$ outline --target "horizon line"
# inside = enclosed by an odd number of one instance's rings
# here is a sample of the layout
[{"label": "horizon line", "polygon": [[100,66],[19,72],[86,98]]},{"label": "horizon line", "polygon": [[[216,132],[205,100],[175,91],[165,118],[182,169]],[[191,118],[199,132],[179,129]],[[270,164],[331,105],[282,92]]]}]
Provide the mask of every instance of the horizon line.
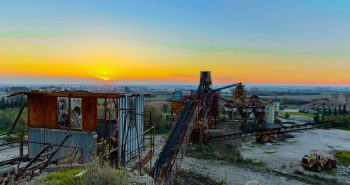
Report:
[{"label": "horizon line", "polygon": [[[111,83],[105,84],[107,83],[93,83],[89,82],[79,83],[54,83],[44,82],[22,83],[13,82],[1,83],[0,81],[0,86],[24,86],[28,87],[33,86],[75,86],[79,85],[86,86],[107,86],[111,87],[126,86],[196,86],[199,84],[194,82],[186,83],[179,83],[173,82],[167,83],[151,81],[147,82],[135,81],[131,82]],[[281,83],[243,83],[244,86],[264,86],[269,87],[267,86],[282,87],[350,87],[350,84],[313,84],[305,83],[307,84]],[[216,83],[212,85],[216,86],[222,86],[230,84],[231,83]],[[232,83],[236,83],[237,82],[232,82]]]}]

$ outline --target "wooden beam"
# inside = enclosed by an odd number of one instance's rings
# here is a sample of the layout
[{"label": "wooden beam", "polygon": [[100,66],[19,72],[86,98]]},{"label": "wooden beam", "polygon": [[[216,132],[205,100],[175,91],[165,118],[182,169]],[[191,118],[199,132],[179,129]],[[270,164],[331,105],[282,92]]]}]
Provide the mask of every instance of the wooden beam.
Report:
[{"label": "wooden beam", "polygon": [[17,116],[14,123],[13,123],[11,128],[8,133],[9,136],[11,134],[18,123],[19,120],[23,112],[25,107],[26,107],[26,103],[24,103],[21,108],[17,115]]},{"label": "wooden beam", "polygon": [[148,154],[139,161],[132,166],[132,170],[138,170],[140,169],[151,160],[154,153],[153,151],[150,151]]}]

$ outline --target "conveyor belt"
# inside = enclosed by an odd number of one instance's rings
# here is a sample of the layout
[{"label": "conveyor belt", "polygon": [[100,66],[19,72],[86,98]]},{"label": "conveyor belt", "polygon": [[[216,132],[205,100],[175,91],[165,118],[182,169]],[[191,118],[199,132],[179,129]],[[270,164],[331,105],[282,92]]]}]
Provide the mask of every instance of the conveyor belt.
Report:
[{"label": "conveyor belt", "polygon": [[162,151],[159,156],[158,160],[156,162],[151,174],[155,179],[159,177],[160,177],[160,175],[165,173],[171,170],[173,163],[176,159],[177,154],[180,149],[181,145],[183,141],[181,140],[184,138],[184,134],[188,133],[191,134],[191,132],[186,132],[186,129],[188,129],[188,125],[190,120],[191,111],[192,111],[195,105],[193,100],[189,100],[185,105],[184,109],[181,114],[174,127]]},{"label": "conveyor belt", "polygon": [[192,122],[193,112],[197,106],[196,100],[199,100],[202,96],[204,87],[209,84],[208,83],[210,76],[207,72],[202,74],[199,85],[194,98],[195,100],[188,100],[185,105],[183,110],[180,115],[169,136],[167,141],[160,154],[151,172],[151,174],[154,179],[158,179],[159,177],[163,178],[169,178],[169,176],[173,170],[173,167],[176,163],[179,151],[183,152],[184,149],[187,143],[186,143],[192,132],[188,129],[192,129]]}]

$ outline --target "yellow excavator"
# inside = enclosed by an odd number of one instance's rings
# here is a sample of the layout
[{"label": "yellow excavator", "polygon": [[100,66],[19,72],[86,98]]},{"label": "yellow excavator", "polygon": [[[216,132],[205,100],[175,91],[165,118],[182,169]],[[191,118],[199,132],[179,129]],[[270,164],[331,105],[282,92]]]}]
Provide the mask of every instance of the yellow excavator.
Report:
[{"label": "yellow excavator", "polygon": [[316,150],[312,150],[310,154],[311,155],[306,155],[302,158],[302,162],[301,165],[304,169],[317,172],[320,172],[325,169],[329,169],[336,168],[336,161],[328,158],[328,157],[323,155]]}]

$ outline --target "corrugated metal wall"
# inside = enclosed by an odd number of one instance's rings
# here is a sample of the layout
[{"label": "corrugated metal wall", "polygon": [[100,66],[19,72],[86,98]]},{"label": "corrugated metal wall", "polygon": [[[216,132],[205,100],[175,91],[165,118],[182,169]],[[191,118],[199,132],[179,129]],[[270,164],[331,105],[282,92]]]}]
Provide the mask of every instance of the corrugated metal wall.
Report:
[{"label": "corrugated metal wall", "polygon": [[141,95],[137,97],[136,106],[136,118],[138,129],[139,127],[138,131],[140,142],[140,147],[142,147],[143,149],[144,141],[144,109],[145,105],[143,104],[145,103],[144,99],[144,95],[142,93]]},{"label": "corrugated metal wall", "polygon": [[[71,148],[65,147],[61,148],[59,152],[54,156],[53,160],[59,159],[64,157],[68,154],[72,154],[76,152],[82,152],[83,156],[85,160],[91,160],[95,159],[96,151],[96,141],[95,132],[74,131],[68,130],[48,129],[40,128],[29,128],[29,157],[32,158],[34,157],[43,149],[45,145],[43,144],[31,143],[33,142],[46,143],[59,145],[68,133],[73,135],[69,138],[64,145],[74,147],[76,148]],[[55,150],[57,148],[55,147],[49,151]]]},{"label": "corrugated metal wall", "polygon": [[28,132],[29,142],[29,149],[28,147],[29,158],[33,158],[44,148],[44,144],[39,144],[33,143],[31,142],[45,143],[46,139],[45,133],[45,129],[43,128],[29,128],[29,134]]},{"label": "corrugated metal wall", "polygon": [[[142,152],[143,146],[143,141],[144,121],[143,117],[144,111],[144,95],[143,94],[133,97],[127,96],[119,99],[119,148],[123,149],[123,145],[125,145],[125,162],[129,161],[131,158],[135,157],[138,153],[139,148]],[[123,157],[121,149],[119,152],[119,156],[122,160]],[[131,119],[135,119],[135,123],[133,126],[131,123]],[[134,101],[133,104],[128,101]]]}]

